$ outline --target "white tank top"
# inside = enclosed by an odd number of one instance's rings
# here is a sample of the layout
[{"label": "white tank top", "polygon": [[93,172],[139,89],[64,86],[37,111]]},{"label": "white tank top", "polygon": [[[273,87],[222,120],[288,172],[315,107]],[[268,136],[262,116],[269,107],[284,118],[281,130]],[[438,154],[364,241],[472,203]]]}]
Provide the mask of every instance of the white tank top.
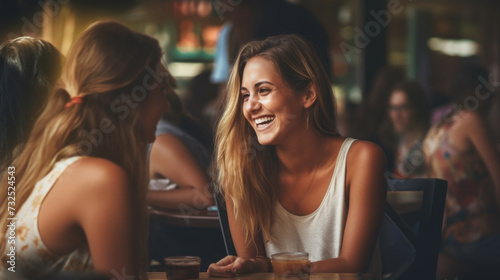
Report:
[{"label": "white tank top", "polygon": [[[326,193],[320,205],[313,213],[303,216],[297,216],[287,211],[278,200],[274,209],[270,234],[276,238],[275,243],[265,242],[267,256],[271,257],[272,254],[284,252],[305,252],[309,253],[309,261],[314,262],[334,258],[338,258],[340,254],[347,213],[347,206],[345,198],[345,186],[346,160],[348,152],[355,139],[350,138],[346,138],[343,143],[338,154],[332,178]],[[377,279],[380,274],[380,255],[377,241],[377,245],[368,270]],[[378,266],[378,272],[374,269]]]},{"label": "white tank top", "polygon": [[[44,276],[54,274],[63,271],[82,271],[93,270],[93,265],[87,244],[83,245],[71,253],[66,255],[59,255],[51,252],[45,245],[38,230],[38,218],[40,207],[46,196],[65,169],[82,157],[70,157],[62,160],[56,163],[53,169],[43,178],[37,182],[31,194],[16,214],[17,221],[16,228],[16,240],[15,247],[16,261],[15,274],[8,270],[9,265],[2,259],[0,279],[24,279],[36,276]],[[7,256],[8,245],[5,252],[3,252],[3,256]]]}]

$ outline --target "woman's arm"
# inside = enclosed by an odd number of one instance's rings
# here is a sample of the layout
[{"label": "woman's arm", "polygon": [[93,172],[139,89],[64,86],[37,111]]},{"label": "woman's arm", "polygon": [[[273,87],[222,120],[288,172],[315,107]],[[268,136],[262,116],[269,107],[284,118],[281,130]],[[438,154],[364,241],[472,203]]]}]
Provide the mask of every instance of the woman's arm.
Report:
[{"label": "woman's arm", "polygon": [[214,264],[211,264],[208,270],[209,274],[213,276],[226,277],[231,277],[237,274],[243,273],[264,272],[268,272],[268,262],[264,259],[254,257],[261,256],[266,256],[264,245],[260,235],[256,236],[255,240],[255,244],[246,244],[243,231],[235,219],[234,214],[233,205],[230,200],[226,200],[226,205],[229,225],[232,238],[238,256],[228,256]]},{"label": "woman's arm", "polygon": [[83,243],[88,243],[94,267],[97,272],[112,276],[114,271],[122,276],[122,270],[129,275],[138,276],[138,252],[140,244],[138,244],[138,216],[133,213],[132,207],[133,201],[136,197],[132,196],[129,179],[124,170],[113,162],[103,159],[89,157],[81,159],[67,167],[56,182],[41,204],[38,219],[38,228],[45,245],[53,252],[60,255],[71,253]]},{"label": "woman's arm", "polygon": [[207,174],[198,163],[186,146],[175,136],[168,134],[161,134],[156,139],[152,147],[150,155],[150,174],[151,178],[156,178],[160,177],[167,178],[176,183],[180,188],[168,191],[148,191],[147,198],[147,203],[150,205],[165,208],[177,208],[182,205],[204,208],[214,204],[213,196],[209,190],[209,179]]},{"label": "woman's arm", "polygon": [[363,141],[356,141],[353,144],[347,157],[346,168],[346,198],[348,202],[348,210],[347,217],[342,244],[341,254],[338,258],[325,260],[312,263],[311,268],[311,272],[362,272],[366,271],[372,252],[377,241],[381,219],[383,214],[386,195],[386,182],[384,176],[386,169],[386,161],[384,153],[379,147],[372,143]]},{"label": "woman's arm", "polygon": [[76,176],[71,180],[77,185],[79,203],[74,203],[73,210],[76,222],[83,230],[89,246],[94,266],[97,272],[112,275],[117,272],[121,276],[123,271],[128,275],[138,275],[138,255],[139,249],[138,236],[138,216],[133,213],[132,207],[135,197],[131,194],[129,178],[123,169],[114,163],[103,159],[87,158],[80,161],[74,172]]},{"label": "woman's arm", "polygon": [[139,263],[144,256],[139,255],[141,243],[140,234],[140,216],[132,208],[137,202],[137,196],[132,194],[129,178],[123,169],[115,163],[101,158],[85,157],[68,166],[54,184],[40,206],[38,221],[38,229],[43,242],[50,251],[58,255],[65,255],[71,253],[83,244],[88,244],[95,271],[109,276],[122,275],[139,276]]},{"label": "woman's arm", "polygon": [[500,157],[494,146],[493,139],[485,124],[485,119],[484,121],[478,113],[465,113],[462,121],[463,131],[467,131],[467,137],[478,152],[481,158],[485,164],[493,180],[497,205],[500,205]]}]

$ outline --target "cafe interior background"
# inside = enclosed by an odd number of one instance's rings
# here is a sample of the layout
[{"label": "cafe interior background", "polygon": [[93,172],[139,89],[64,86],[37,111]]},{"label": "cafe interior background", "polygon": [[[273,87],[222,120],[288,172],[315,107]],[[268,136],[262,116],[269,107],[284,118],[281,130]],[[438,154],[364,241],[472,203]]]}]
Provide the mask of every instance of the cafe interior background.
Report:
[{"label": "cafe interior background", "polygon": [[[405,70],[410,79],[415,79],[421,82],[433,106],[439,106],[448,89],[451,74],[461,60],[476,60],[490,71],[492,81],[500,81],[500,2],[492,0],[337,0],[287,0],[308,10],[321,22],[328,36],[332,72],[332,85],[339,104],[339,116],[347,106],[360,104],[368,94],[372,81],[378,70],[387,65],[400,67]],[[229,14],[246,0],[20,0],[1,0],[0,5],[0,37],[2,41],[13,36],[30,35],[49,41],[66,55],[73,42],[90,23],[100,19],[118,20],[133,29],[157,38],[164,49],[166,61],[169,69],[178,81],[177,93],[182,96],[189,80],[203,71],[212,69],[218,35]]]},{"label": "cafe interior background", "polygon": [[[287,0],[312,13],[321,23],[328,36],[332,86],[338,103],[338,119],[349,122],[348,111],[358,106],[369,97],[371,85],[378,71],[388,66],[404,69],[409,79],[419,80],[425,90],[427,99],[434,108],[445,103],[452,73],[460,63],[467,60],[477,62],[488,69],[492,84],[500,85],[500,1],[487,0]],[[177,93],[183,97],[191,80],[203,72],[210,72],[214,66],[214,59],[219,33],[230,17],[246,0],[0,0],[0,40],[26,35],[37,37],[50,42],[66,55],[74,41],[87,26],[97,20],[116,20],[135,30],[157,38],[165,53],[164,61],[177,81]],[[497,128],[495,137],[497,146],[500,150],[500,134]]]}]

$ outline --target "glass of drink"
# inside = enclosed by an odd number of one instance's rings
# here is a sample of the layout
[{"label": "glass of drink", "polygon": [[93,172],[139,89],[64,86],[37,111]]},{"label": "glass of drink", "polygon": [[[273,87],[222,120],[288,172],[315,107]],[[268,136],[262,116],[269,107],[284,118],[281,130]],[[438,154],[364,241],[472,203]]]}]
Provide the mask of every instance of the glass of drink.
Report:
[{"label": "glass of drink", "polygon": [[174,256],[165,258],[166,274],[168,280],[180,280],[195,279],[199,279],[200,264],[201,258],[194,256]]},{"label": "glass of drink", "polygon": [[272,263],[274,275],[280,277],[291,277],[302,276],[307,277],[310,273],[310,267],[309,254],[304,252],[285,252],[285,253],[272,254]]}]

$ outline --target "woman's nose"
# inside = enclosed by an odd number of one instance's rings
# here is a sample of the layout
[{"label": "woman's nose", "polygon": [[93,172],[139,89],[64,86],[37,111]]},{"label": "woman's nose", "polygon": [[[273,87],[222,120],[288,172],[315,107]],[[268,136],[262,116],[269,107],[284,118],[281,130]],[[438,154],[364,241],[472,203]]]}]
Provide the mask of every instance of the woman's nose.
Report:
[{"label": "woman's nose", "polygon": [[256,110],[260,109],[261,104],[257,96],[251,94],[248,98],[248,99],[246,103],[246,110],[250,112],[256,111]]}]

